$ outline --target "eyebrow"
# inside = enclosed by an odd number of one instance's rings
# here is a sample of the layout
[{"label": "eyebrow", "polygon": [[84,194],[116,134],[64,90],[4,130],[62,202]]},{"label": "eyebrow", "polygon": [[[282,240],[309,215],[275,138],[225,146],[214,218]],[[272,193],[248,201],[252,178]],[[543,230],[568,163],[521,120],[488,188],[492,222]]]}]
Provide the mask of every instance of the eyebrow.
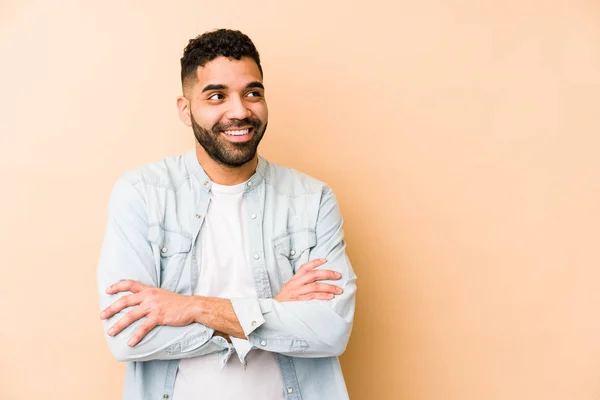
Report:
[{"label": "eyebrow", "polygon": [[203,88],[202,93],[213,90],[224,90],[228,89],[228,86],[220,84],[209,84]]},{"label": "eyebrow", "polygon": [[264,90],[264,86],[261,82],[257,81],[252,81],[254,82],[251,82],[246,85],[246,89],[255,88],[259,88]]},{"label": "eyebrow", "polygon": [[[226,90],[230,88],[226,85],[220,84],[209,84],[203,88],[202,93],[209,91],[216,90]],[[244,89],[259,88],[264,90],[264,86],[261,82],[257,81],[253,81],[253,82],[248,83]]]}]

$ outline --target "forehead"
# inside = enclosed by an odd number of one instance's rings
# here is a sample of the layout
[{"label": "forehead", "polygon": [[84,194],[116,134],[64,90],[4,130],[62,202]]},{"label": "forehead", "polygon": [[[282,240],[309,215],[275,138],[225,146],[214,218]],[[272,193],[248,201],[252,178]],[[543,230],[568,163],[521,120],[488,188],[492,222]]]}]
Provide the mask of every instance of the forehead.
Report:
[{"label": "forehead", "polygon": [[244,88],[247,83],[257,81],[262,82],[261,74],[256,63],[250,58],[244,57],[239,60],[223,57],[218,57],[202,66],[198,67],[196,74],[197,80],[195,86],[201,90],[208,84],[220,84],[225,85],[233,89],[240,87]]}]

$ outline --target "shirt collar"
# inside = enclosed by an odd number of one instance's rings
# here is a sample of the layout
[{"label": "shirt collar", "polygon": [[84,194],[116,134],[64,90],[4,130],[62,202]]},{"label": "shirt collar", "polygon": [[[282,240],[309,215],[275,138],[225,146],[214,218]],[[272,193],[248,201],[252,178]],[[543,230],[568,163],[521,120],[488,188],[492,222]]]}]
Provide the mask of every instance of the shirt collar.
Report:
[{"label": "shirt collar", "polygon": [[[184,154],[185,161],[187,165],[188,169],[200,184],[200,186],[204,191],[209,192],[212,185],[211,181],[198,161],[195,148],[194,148]],[[259,155],[258,158],[258,164],[255,172],[246,183],[246,186],[243,192],[248,192],[259,186],[263,182],[266,165],[266,160]]]}]

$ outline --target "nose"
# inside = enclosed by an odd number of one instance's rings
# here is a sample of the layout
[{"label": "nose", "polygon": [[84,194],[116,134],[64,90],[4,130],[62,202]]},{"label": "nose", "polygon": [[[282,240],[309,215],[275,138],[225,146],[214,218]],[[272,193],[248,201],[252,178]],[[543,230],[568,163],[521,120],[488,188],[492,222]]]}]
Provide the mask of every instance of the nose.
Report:
[{"label": "nose", "polygon": [[251,112],[243,101],[239,96],[232,96],[230,102],[229,109],[226,114],[227,119],[243,119],[248,118],[251,114]]}]

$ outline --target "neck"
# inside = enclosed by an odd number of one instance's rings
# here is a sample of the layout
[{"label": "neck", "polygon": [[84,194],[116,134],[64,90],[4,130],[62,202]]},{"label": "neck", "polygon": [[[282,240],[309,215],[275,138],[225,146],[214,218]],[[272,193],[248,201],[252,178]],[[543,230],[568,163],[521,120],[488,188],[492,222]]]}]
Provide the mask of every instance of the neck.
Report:
[{"label": "neck", "polygon": [[255,172],[258,164],[258,155],[255,155],[253,159],[239,167],[232,167],[226,166],[212,159],[200,145],[196,145],[196,155],[199,163],[205,172],[212,181],[217,184],[226,186],[230,186],[245,182],[250,179]]}]

